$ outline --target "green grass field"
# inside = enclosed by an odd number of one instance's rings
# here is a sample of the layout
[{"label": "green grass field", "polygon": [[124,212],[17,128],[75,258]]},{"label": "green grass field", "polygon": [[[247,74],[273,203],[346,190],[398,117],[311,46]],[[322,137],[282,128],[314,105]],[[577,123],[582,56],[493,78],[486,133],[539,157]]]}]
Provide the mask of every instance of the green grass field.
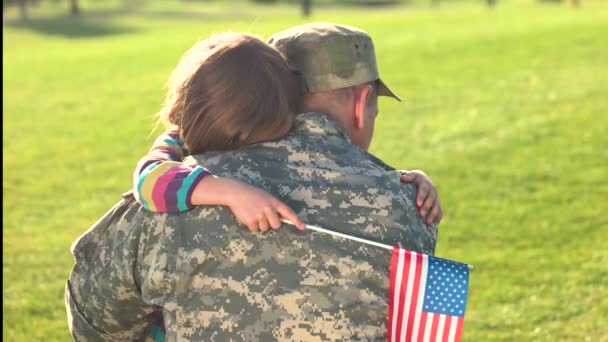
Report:
[{"label": "green grass field", "polygon": [[[579,10],[565,5],[544,5],[523,1],[501,1],[494,11],[467,1],[432,9],[421,4],[402,8],[366,9],[317,8],[310,20],[339,22],[359,26],[374,36],[382,77],[407,101],[399,103],[383,98],[372,152],[398,168],[425,170],[437,183],[445,212],[436,255],[474,264],[463,341],[608,341],[608,3],[583,1]],[[224,30],[249,31],[267,37],[275,31],[306,22],[295,6],[247,7],[231,10],[222,5],[170,2],[164,6],[155,3],[137,13],[101,8],[77,20],[51,15],[52,8],[33,10],[28,23],[6,18],[3,35],[3,341],[69,340],[62,291],[73,261],[69,251],[70,243],[117,201],[119,194],[129,188],[132,167],[153,141],[154,113],[160,109],[168,76],[180,57],[195,41]]]}]

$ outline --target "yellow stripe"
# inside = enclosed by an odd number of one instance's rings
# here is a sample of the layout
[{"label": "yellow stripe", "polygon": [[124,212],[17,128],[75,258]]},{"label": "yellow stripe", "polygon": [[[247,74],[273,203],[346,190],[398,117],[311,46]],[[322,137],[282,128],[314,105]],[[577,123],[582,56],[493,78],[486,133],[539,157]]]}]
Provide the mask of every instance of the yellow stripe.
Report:
[{"label": "yellow stripe", "polygon": [[167,161],[163,162],[154,168],[146,177],[142,185],[141,192],[142,196],[148,199],[148,205],[151,211],[158,211],[152,198],[152,193],[157,180],[167,171],[174,166],[181,164],[176,162]]}]

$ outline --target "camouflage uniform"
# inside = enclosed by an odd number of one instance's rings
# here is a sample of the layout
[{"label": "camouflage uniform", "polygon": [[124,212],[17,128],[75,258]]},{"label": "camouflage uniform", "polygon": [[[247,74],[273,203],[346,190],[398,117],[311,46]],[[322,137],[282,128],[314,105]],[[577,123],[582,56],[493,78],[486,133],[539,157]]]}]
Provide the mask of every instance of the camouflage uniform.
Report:
[{"label": "camouflage uniform", "polygon": [[[239,225],[227,208],[206,206],[178,214],[162,214],[145,211],[128,192],[120,203],[73,244],[76,262],[66,289],[71,331],[76,340],[130,340],[143,338],[150,314],[163,311],[169,341],[255,340],[328,341],[385,340],[390,251],[312,231],[299,232],[288,226],[263,234],[253,234]],[[436,226],[426,225],[419,217],[414,205],[415,189],[412,185],[400,184],[398,171],[389,171],[372,156],[351,144],[344,132],[335,121],[320,113],[298,115],[296,128],[284,140],[256,145],[236,151],[206,154],[193,157],[190,162],[202,161],[216,175],[234,177],[265,189],[287,203],[308,223],[390,245],[400,244],[415,251],[433,253],[437,234]]]}]

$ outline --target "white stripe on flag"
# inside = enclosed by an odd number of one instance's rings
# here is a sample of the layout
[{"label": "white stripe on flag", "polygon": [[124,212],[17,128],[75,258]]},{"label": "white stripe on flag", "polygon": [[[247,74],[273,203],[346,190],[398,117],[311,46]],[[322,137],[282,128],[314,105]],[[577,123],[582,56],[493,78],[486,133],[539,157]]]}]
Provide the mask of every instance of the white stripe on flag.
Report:
[{"label": "white stripe on flag", "polygon": [[455,336],[456,330],[458,323],[458,317],[456,316],[450,316],[449,320],[450,319],[451,320],[450,329],[448,337],[448,341],[455,341]]},{"label": "white stripe on flag", "polygon": [[443,333],[445,326],[446,315],[443,314],[439,314],[439,321],[437,329],[436,340],[436,341],[441,342],[443,337]]},{"label": "white stripe on flag", "polygon": [[408,274],[407,279],[408,283],[407,283],[405,299],[405,303],[403,307],[403,319],[401,325],[401,330],[400,341],[405,342],[407,326],[408,322],[411,303],[411,299],[413,291],[413,286],[415,279],[417,253],[412,251],[410,253],[410,265]]},{"label": "white stripe on flag", "polygon": [[400,304],[399,302],[401,285],[402,279],[404,259],[405,257],[405,250],[400,248],[399,253],[398,262],[396,272],[396,280],[394,286],[395,286],[394,290],[395,290],[394,296],[393,311],[392,322],[391,341],[396,342],[397,321]]},{"label": "white stripe on flag", "polygon": [[427,317],[426,324],[424,330],[424,342],[430,342],[430,338],[432,326],[432,323],[434,318],[434,314],[432,313],[427,313]]},{"label": "white stripe on flag", "polygon": [[426,280],[428,268],[428,256],[422,253],[422,265],[420,281],[418,296],[417,305],[415,312],[414,323],[413,325],[412,340],[417,342],[420,329],[421,314],[422,312],[426,285]]}]

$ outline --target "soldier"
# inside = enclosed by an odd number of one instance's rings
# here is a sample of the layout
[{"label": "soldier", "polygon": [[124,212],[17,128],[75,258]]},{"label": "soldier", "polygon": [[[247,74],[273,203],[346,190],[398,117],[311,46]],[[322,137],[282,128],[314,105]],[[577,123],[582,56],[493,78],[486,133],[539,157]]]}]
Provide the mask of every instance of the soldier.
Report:
[{"label": "soldier", "polygon": [[[261,235],[242,230],[226,207],[196,207],[190,211],[177,214],[152,213],[143,209],[128,192],[117,205],[72,245],[76,262],[66,286],[66,302],[72,335],[77,340],[130,340],[143,338],[151,315],[162,312],[168,341],[239,340],[341,341],[386,340],[389,251],[317,232],[282,229]],[[249,146],[235,151],[206,153],[193,156],[188,161],[192,166],[203,163],[215,175],[233,177],[266,190],[291,207],[308,223],[385,244],[402,246],[423,253],[433,254],[437,237],[437,226],[425,223],[416,210],[414,186],[400,183],[400,173],[366,152],[372,137],[378,95],[396,96],[379,79],[372,42],[365,32],[351,27],[329,24],[310,24],[275,34],[269,41],[283,51],[290,65],[300,72],[308,93],[303,97],[302,108],[309,112],[297,115],[295,128],[282,140]]]}]

